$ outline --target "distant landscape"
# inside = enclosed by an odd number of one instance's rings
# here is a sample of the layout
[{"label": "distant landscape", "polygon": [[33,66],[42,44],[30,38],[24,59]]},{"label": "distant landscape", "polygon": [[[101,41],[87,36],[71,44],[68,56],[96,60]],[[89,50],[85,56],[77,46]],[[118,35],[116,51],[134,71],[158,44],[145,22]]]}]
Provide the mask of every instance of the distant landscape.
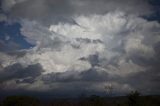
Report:
[{"label": "distant landscape", "polygon": [[41,100],[33,97],[27,96],[9,96],[5,98],[1,101],[0,106],[160,106],[160,96],[142,96],[136,91],[134,92],[132,92],[126,96],[106,97],[108,96],[104,97],[103,97],[95,95],[92,95],[88,97],[84,97],[83,95],[77,98],[54,98],[50,100]]}]

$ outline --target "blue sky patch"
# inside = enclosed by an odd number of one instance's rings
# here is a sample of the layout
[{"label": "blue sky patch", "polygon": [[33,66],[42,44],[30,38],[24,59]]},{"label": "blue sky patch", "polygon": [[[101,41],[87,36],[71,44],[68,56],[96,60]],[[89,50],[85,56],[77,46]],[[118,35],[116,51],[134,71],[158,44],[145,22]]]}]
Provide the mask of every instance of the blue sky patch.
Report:
[{"label": "blue sky patch", "polygon": [[[8,24],[5,22],[0,22],[0,40],[7,44],[10,42],[14,42],[16,44],[20,46],[20,49],[26,49],[31,47],[34,45],[29,44],[25,39],[25,38],[20,32],[21,25],[18,23]],[[11,46],[13,45],[8,45]]]}]

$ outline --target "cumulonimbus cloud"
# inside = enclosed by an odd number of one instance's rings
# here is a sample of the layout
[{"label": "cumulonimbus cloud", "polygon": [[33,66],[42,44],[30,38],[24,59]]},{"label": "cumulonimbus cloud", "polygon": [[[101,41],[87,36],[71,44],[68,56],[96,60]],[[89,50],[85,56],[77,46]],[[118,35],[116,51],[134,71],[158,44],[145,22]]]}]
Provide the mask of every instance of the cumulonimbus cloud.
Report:
[{"label": "cumulonimbus cloud", "polygon": [[[82,1],[84,0],[70,0],[62,5],[62,0],[59,1],[55,0],[51,1],[37,0],[26,0],[19,2],[19,0],[14,0],[14,3],[8,4],[3,1],[3,7],[5,11],[9,11],[11,13],[9,17],[17,20],[21,25],[21,34],[25,37],[26,41],[34,45],[34,47],[24,50],[19,51],[13,55],[2,53],[0,61],[1,63],[1,70],[3,71],[8,67],[15,64],[21,64],[24,68],[39,63],[43,71],[41,75],[35,76],[36,80],[32,82],[31,80],[24,78],[17,82],[16,86],[24,89],[33,90],[40,88],[45,91],[55,89],[55,90],[62,89],[71,83],[75,86],[79,86],[79,88],[83,89],[82,85],[85,85],[84,89],[87,90],[104,91],[105,83],[111,82],[117,89],[125,89],[123,92],[134,89],[140,89],[141,85],[139,83],[136,85],[132,82],[135,77],[144,73],[147,75],[148,81],[150,81],[150,78],[147,73],[151,71],[157,72],[159,60],[159,52],[156,48],[160,41],[159,33],[160,25],[157,21],[150,21],[142,17],[144,15],[148,15],[151,11],[151,6],[146,2],[142,0],[137,0],[129,2],[126,0],[119,1],[103,0],[90,2],[90,0]],[[156,89],[158,93],[157,87],[149,87],[146,93],[150,93],[151,91]],[[56,14],[63,19],[56,18],[53,16]],[[15,83],[15,79],[12,79],[9,83]],[[32,11],[26,6],[30,6],[35,11]],[[23,55],[18,56],[19,52],[24,52]],[[141,8],[143,8],[144,14],[141,14]],[[148,84],[144,83],[143,85],[144,89]],[[25,83],[30,80],[33,84]],[[153,74],[154,77],[158,78],[159,76]],[[74,87],[70,87],[67,89],[75,89]],[[37,11],[38,11],[36,15],[32,13]],[[65,14],[61,9],[65,9]],[[46,24],[43,20],[47,20]],[[143,83],[144,79],[140,79]],[[71,10],[75,8],[75,11]],[[148,61],[152,59],[152,62]],[[100,86],[94,86],[98,84]],[[38,2],[35,6],[34,4]]]}]

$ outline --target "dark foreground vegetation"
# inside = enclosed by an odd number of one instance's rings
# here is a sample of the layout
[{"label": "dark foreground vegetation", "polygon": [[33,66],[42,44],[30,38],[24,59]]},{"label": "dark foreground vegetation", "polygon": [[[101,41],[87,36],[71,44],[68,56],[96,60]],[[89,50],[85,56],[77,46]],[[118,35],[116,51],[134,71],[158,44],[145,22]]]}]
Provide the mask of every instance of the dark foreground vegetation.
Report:
[{"label": "dark foreground vegetation", "polygon": [[137,92],[131,92],[130,94],[126,96],[116,97],[102,97],[94,95],[93,95],[89,97],[81,97],[77,99],[55,99],[48,101],[44,101],[36,99],[32,97],[24,96],[11,96],[7,97],[1,102],[0,106],[160,106],[160,96],[139,96],[141,95]]}]

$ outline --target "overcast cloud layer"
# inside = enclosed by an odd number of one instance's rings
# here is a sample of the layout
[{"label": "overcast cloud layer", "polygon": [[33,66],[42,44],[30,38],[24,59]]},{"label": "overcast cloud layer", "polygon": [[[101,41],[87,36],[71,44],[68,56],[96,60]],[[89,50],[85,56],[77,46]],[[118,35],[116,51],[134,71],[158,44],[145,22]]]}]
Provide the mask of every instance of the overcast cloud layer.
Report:
[{"label": "overcast cloud layer", "polygon": [[[0,14],[0,22],[5,22],[12,25],[15,21],[21,25],[20,32],[27,42],[35,46],[31,47],[32,48],[18,50],[13,52],[6,52],[0,49],[0,89],[5,90],[17,90],[17,89],[29,91],[60,93],[64,92],[69,94],[74,91],[76,95],[85,92],[105,92],[105,86],[112,84],[114,94],[125,94],[133,90],[138,90],[144,94],[160,94],[160,87],[159,83],[160,79],[160,24],[156,21],[150,21],[143,17],[149,16],[155,11],[153,6],[146,0],[1,0],[1,6],[3,13]],[[7,48],[4,42],[0,39],[0,47]]]}]

